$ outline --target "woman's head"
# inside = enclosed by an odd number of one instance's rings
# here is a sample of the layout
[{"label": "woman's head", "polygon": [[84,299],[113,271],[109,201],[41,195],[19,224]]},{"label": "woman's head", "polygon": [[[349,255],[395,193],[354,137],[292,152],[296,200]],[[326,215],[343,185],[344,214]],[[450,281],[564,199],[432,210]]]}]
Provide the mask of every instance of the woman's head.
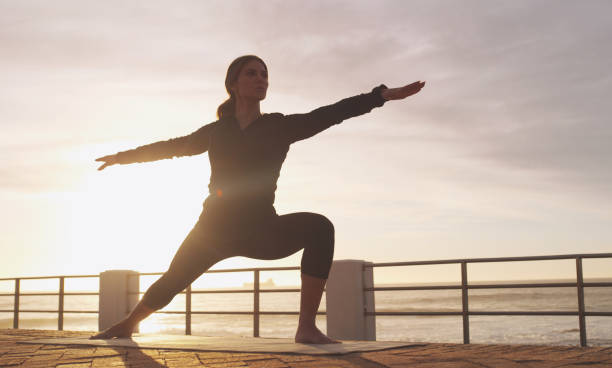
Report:
[{"label": "woman's head", "polygon": [[267,67],[261,58],[254,55],[246,55],[237,58],[232,62],[228,68],[225,80],[226,89],[230,97],[222,104],[218,107],[217,114],[219,118],[225,115],[233,115],[235,112],[235,104],[237,99],[251,99],[259,101],[264,99],[267,91],[268,83]]}]

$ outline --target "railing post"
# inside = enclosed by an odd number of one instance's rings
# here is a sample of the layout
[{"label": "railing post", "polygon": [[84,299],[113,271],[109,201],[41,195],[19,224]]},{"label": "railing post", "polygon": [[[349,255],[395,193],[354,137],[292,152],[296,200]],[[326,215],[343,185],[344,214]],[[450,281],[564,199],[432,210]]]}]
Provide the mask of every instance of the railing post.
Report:
[{"label": "railing post", "polygon": [[463,344],[470,344],[469,318],[468,295],[468,290],[467,267],[467,262],[463,261],[461,264],[461,274],[462,296],[462,307],[463,329]]},{"label": "railing post", "polygon": [[585,314],[584,291],[583,273],[582,266],[582,258],[577,256],[576,260],[577,282],[578,305],[579,321],[580,343],[581,347],[586,347],[587,345],[586,329]]},{"label": "railing post", "polygon": [[61,331],[63,330],[64,312],[64,276],[60,276],[59,279],[59,296],[58,317],[58,330]]},{"label": "railing post", "polygon": [[[372,341],[376,339],[375,330],[375,316],[365,316],[369,308],[373,309],[373,292],[366,294],[364,288],[373,285],[373,273],[370,267],[365,267],[366,263],[362,260],[340,260],[333,262],[326,287],[326,296],[327,332],[328,336],[335,339],[352,340],[368,340]],[[369,268],[368,272],[363,271]]]},{"label": "railing post", "polygon": [[[136,271],[122,270],[111,270],[100,273],[99,302],[99,330],[101,331],[109,327],[125,318],[138,301],[139,297],[139,275]],[[134,331],[138,333],[138,325]]]},{"label": "railing post", "polygon": [[259,337],[259,317],[260,307],[259,303],[260,283],[260,270],[254,270],[254,291],[253,296],[254,294],[254,315],[253,313],[254,318],[253,322],[254,326],[253,335],[255,337]]},{"label": "railing post", "polygon": [[192,296],[191,289],[191,285],[189,285],[186,290],[186,320],[185,318],[186,327],[185,331],[186,335],[191,335],[191,300]]},{"label": "railing post", "polygon": [[19,303],[20,283],[20,279],[16,277],[15,281],[14,304],[14,309],[13,328],[18,330],[19,326]]}]

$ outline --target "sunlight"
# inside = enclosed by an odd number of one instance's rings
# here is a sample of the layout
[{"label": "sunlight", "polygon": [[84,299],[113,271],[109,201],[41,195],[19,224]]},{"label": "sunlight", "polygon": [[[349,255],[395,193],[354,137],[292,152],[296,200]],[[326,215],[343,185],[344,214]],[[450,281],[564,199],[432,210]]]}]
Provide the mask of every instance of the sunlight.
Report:
[{"label": "sunlight", "polygon": [[158,333],[164,330],[168,329],[167,322],[163,319],[164,315],[158,314],[153,314],[146,319],[140,322],[139,327],[139,333]]},{"label": "sunlight", "polygon": [[153,163],[119,166],[114,166],[100,172],[96,171],[87,174],[81,191],[72,196],[69,207],[64,209],[65,215],[70,217],[70,242],[75,253],[83,252],[84,258],[96,257],[95,264],[101,269],[130,268],[138,271],[149,270],[159,270],[165,268],[174,253],[188,232],[197,220],[205,193],[209,172],[199,167],[194,170],[194,161],[187,159],[173,159]]}]

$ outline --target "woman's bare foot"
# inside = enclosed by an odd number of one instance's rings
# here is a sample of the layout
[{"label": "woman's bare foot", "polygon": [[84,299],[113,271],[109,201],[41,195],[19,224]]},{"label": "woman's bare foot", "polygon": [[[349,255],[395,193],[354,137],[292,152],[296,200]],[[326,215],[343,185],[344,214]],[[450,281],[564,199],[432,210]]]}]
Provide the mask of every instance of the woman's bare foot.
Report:
[{"label": "woman's bare foot", "polygon": [[339,341],[333,340],[321,332],[316,326],[311,326],[313,327],[303,328],[299,327],[296,333],[295,338],[295,343],[316,344],[327,344],[342,343]]},{"label": "woman's bare foot", "polygon": [[90,339],[103,339],[120,338],[124,338],[131,337],[132,333],[135,327],[124,320],[101,332],[97,334],[90,337]]}]

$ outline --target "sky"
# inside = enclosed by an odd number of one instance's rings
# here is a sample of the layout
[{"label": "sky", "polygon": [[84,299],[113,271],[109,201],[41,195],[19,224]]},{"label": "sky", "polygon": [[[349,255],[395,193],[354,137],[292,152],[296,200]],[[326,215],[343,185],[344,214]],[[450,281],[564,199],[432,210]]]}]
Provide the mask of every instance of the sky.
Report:
[{"label": "sky", "polygon": [[[163,272],[200,214],[210,174],[207,154],[143,164],[114,166],[100,172],[94,158],[154,142],[188,134],[215,120],[216,107],[227,98],[223,83],[228,64],[239,55],[256,54],[267,62],[270,86],[261,111],[291,113],[308,111],[372,89],[381,83],[394,88],[422,79],[427,84],[420,93],[401,101],[391,101],[365,115],[350,119],[307,140],[292,145],[278,181],[275,206],[279,214],[304,211],[322,213],[335,224],[335,258],[378,262],[610,252],[612,246],[612,128],[611,23],[612,4],[608,1],[310,1],[20,1],[0,0],[0,248],[0,277],[96,273],[112,269],[130,269],[142,272]],[[470,279],[487,279],[576,277],[572,261],[549,262],[470,266]],[[385,282],[458,280],[459,266],[436,267],[377,269],[374,277]],[[271,262],[232,257],[214,268],[299,266],[300,254]],[[585,276],[610,278],[611,260],[585,261]]]}]

